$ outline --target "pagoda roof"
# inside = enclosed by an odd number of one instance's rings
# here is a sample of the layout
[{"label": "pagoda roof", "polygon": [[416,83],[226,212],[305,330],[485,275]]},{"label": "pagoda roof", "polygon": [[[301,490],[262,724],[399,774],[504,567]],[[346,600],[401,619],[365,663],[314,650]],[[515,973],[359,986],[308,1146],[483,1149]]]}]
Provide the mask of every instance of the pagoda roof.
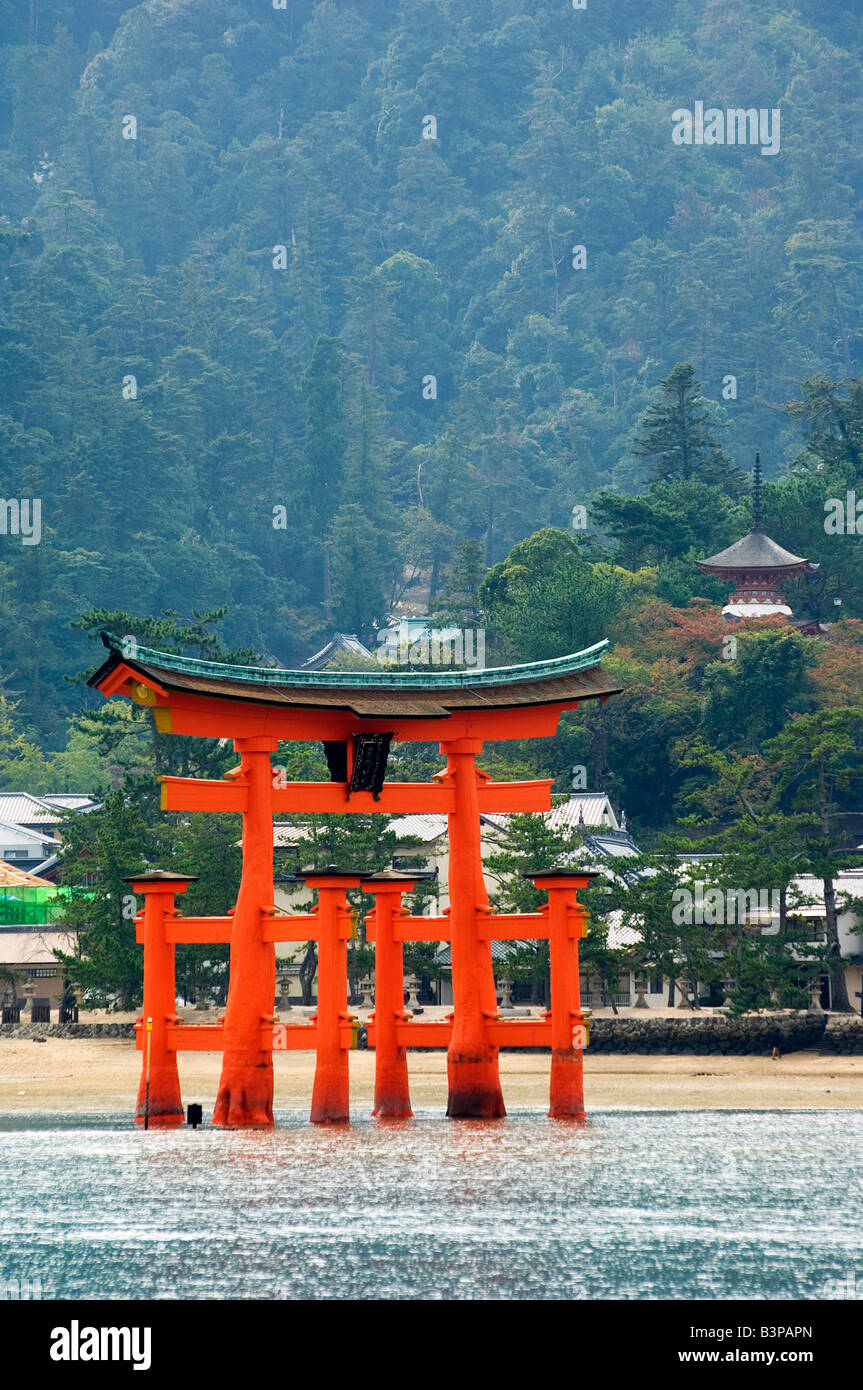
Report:
[{"label": "pagoda roof", "polygon": [[288,670],[279,668],[242,666],[196,659],[136,646],[133,655],[125,654],[129,644],[103,632],[102,639],[110,655],[88,681],[89,686],[100,689],[117,667],[170,691],[277,706],[351,711],[359,716],[376,717],[441,718],[459,710],[465,712],[530,705],[544,705],[606,697],[622,689],[601,667],[600,660],[609,643],[604,640],[582,651],[546,661],[498,668],[439,671],[346,670]]},{"label": "pagoda roof", "polygon": [[803,570],[813,573],[819,566],[805,558],[795,555],[781,546],[759,529],[753,528],[748,534],[725,549],[710,557],[695,562],[701,572],[719,572],[729,570],[760,570],[783,571]]}]

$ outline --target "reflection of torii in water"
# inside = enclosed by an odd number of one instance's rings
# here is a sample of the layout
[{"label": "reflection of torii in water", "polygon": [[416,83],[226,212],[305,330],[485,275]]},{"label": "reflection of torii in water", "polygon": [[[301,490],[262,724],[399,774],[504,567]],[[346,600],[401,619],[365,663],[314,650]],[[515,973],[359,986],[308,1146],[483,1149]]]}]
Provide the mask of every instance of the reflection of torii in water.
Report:
[{"label": "reflection of torii in water", "polygon": [[[162,777],[164,810],[241,812],[243,819],[243,870],[236,909],[224,918],[180,917],[173,899],[191,880],[159,871],[138,875],[132,885],[146,900],[137,930],[145,948],[143,1016],[148,1043],[136,1118],[159,1124],[181,1123],[183,1116],[176,1062],[178,1049],[223,1050],[223,1066],[213,1122],[235,1128],[273,1123],[273,1047],[317,1049],[311,1120],[340,1123],[348,1119],[348,1051],[355,1041],[356,1024],[347,1007],[347,941],[354,927],[345,891],[361,888],[376,899],[367,937],[376,944],[376,1001],[367,1032],[376,1052],[375,1114],[410,1114],[405,1049],[411,1046],[447,1046],[449,1116],[494,1117],[505,1113],[498,1072],[499,1046],[551,1046],[551,1115],[582,1114],[582,1041],[577,944],[584,918],[574,892],[593,876],[579,869],[547,870],[527,876],[548,891],[549,905],[533,915],[490,913],[480,853],[480,813],[549,810],[551,781],[496,783],[475,766],[484,741],[552,736],[562,713],[584,700],[605,699],[619,689],[599,666],[604,644],[556,660],[509,668],[426,673],[295,671],[231,666],[156,652],[105,637],[109,658],[88,682],[108,697],[121,693],[150,708],[159,733],[233,739],[241,764],[222,780]],[[408,916],[400,902],[415,880],[398,874],[367,875],[333,866],[301,875],[319,894],[314,911],[289,917],[276,912],[273,896],[273,814],[286,813],[444,813],[449,817],[449,910],[440,918]],[[490,942],[532,938],[550,940],[551,1010],[543,1019],[502,1021],[498,1014]],[[224,1020],[213,1026],[187,1025],[175,1015],[174,952],[176,944],[218,941],[231,943],[229,994]],[[454,1011],[446,1020],[411,1020],[403,1010],[402,949],[411,940],[450,941]],[[318,942],[318,1006],[313,1021],[274,1028],[275,942]],[[438,742],[447,766],[429,783],[387,783],[383,740]],[[281,739],[323,741],[334,781],[290,784],[274,779],[271,757]]]}]

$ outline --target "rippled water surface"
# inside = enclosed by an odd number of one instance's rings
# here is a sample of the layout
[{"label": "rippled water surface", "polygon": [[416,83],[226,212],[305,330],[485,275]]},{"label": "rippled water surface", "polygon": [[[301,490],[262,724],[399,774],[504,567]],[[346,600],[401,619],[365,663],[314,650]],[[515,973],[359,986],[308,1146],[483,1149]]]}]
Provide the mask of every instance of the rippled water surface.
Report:
[{"label": "rippled water surface", "polygon": [[0,1281],[39,1281],[44,1297],[181,1298],[821,1298],[862,1265],[859,1202],[849,1200],[863,1140],[863,1111],[617,1111],[595,1112],[584,1128],[550,1121],[537,1111],[515,1112],[504,1122],[453,1122],[421,1112],[414,1122],[359,1122],[348,1128],[314,1129],[299,1112],[281,1112],[274,1132],[234,1133],[204,1129],[141,1133],[119,1115],[0,1116]]}]

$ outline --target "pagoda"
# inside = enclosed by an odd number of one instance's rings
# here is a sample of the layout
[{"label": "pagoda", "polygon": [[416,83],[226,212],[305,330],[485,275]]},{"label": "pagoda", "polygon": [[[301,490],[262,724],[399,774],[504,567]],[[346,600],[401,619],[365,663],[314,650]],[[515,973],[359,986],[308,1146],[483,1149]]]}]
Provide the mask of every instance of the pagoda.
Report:
[{"label": "pagoda", "polygon": [[765,534],[762,523],[762,507],[760,455],[756,454],[753,493],[753,518],[750,533],[717,554],[695,562],[702,573],[715,574],[735,585],[734,590],[722,610],[723,616],[731,618],[748,618],[776,615],[792,616],[792,611],[785,601],[781,588],[784,581],[796,575],[815,572],[820,567],[806,558],[794,555]]}]

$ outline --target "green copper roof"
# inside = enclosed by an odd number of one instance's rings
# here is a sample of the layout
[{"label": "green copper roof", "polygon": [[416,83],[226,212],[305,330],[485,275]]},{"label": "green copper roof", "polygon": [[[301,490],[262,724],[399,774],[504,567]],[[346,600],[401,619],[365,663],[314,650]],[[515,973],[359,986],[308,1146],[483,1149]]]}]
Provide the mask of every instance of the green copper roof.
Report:
[{"label": "green copper roof", "polygon": [[103,632],[102,639],[110,651],[131,664],[159,671],[278,687],[300,687],[308,689],[415,689],[424,690],[504,685],[566,675],[598,666],[609,641],[604,640],[580,652],[545,661],[490,669],[403,671],[379,670],[314,671],[233,665],[190,658],[153,650],[136,644],[131,651],[128,638],[121,640]]}]

